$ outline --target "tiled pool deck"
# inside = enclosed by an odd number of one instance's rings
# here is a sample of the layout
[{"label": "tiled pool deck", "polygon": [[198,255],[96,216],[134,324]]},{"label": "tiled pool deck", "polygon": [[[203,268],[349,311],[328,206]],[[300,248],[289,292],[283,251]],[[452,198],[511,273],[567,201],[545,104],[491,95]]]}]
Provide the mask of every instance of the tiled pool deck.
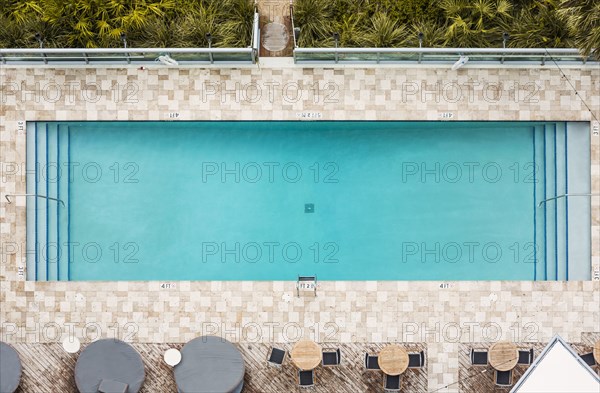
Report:
[{"label": "tiled pool deck", "polygon": [[[468,343],[506,339],[521,342],[545,342],[558,332],[568,341],[580,342],[582,333],[600,331],[600,281],[576,282],[430,282],[321,282],[317,299],[308,294],[295,298],[295,282],[177,282],[175,288],[161,290],[159,282],[90,283],[86,282],[25,282],[21,270],[25,265],[25,198],[19,198],[9,206],[3,198],[0,204],[2,255],[0,267],[0,339],[12,343],[56,342],[73,328],[85,343],[96,336],[119,337],[138,343],[182,343],[202,334],[218,334],[236,342],[293,342],[302,334],[323,342],[424,342],[427,347],[427,376],[430,391],[458,381],[460,347]],[[462,69],[381,67],[305,68],[269,63],[256,67],[230,69],[106,68],[102,69],[0,68],[0,143],[2,167],[2,193],[25,193],[25,133],[19,130],[21,120],[295,120],[305,116],[325,120],[438,120],[451,115],[453,120],[566,120],[591,121],[591,116],[555,67],[549,65],[543,69]],[[580,93],[600,118],[600,69],[564,69]],[[592,267],[594,276],[600,273],[600,197],[592,197]],[[592,136],[592,192],[600,193],[600,136]],[[452,385],[447,391],[456,391],[459,385]]]}]

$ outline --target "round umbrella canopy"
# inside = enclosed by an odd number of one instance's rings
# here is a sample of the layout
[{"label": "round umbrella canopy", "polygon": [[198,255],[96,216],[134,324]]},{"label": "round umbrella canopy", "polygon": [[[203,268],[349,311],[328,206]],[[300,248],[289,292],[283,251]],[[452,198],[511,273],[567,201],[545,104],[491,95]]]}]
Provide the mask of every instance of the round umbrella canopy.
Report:
[{"label": "round umbrella canopy", "polygon": [[140,390],[145,378],[145,374],[143,362],[139,353],[130,345],[120,340],[114,339],[103,339],[92,343],[83,350],[77,361],[75,369],[75,379],[77,387],[81,393],[96,392],[101,384],[116,385],[127,385],[126,393],[136,393]]},{"label": "round umbrella canopy", "polygon": [[19,356],[13,347],[3,342],[0,342],[0,392],[5,393],[13,393],[17,388],[20,382],[22,368]]},{"label": "round umbrella canopy", "polygon": [[203,336],[192,340],[185,345],[181,351],[182,358],[180,363],[174,367],[174,374],[179,392],[184,393],[235,393],[242,390],[245,367],[241,354],[235,346],[222,338],[211,336]]}]

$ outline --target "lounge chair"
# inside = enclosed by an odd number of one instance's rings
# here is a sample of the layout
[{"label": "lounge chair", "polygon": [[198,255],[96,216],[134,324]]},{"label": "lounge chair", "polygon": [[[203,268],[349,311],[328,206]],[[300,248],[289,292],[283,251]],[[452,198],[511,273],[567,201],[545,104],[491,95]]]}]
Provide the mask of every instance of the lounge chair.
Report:
[{"label": "lounge chair", "polygon": [[418,353],[410,353],[409,356],[409,363],[408,367],[411,368],[419,368],[424,366],[425,362],[425,356],[424,351],[422,351]]},{"label": "lounge chair", "polygon": [[335,351],[323,351],[322,356],[322,365],[325,366],[332,366],[339,365],[341,361],[341,352],[339,348]]},{"label": "lounge chair", "polygon": [[391,376],[386,374],[385,373],[384,378],[383,386],[386,392],[398,392],[401,390],[402,382],[402,375]]},{"label": "lounge chair", "polygon": [[314,374],[314,370],[299,370],[298,376],[299,382],[299,387],[304,388],[309,388],[314,386],[315,382]]},{"label": "lounge chair", "polygon": [[527,365],[531,364],[533,360],[533,349],[529,349],[531,350],[519,350],[518,353],[518,364]]},{"label": "lounge chair", "polygon": [[365,355],[365,368],[368,370],[380,370],[380,368],[378,362],[378,355],[372,356],[367,353]]},{"label": "lounge chair", "polygon": [[477,351],[473,349],[471,349],[471,355],[470,353],[471,363],[473,365],[480,366],[484,366],[488,364],[488,354],[487,350],[483,351]]},{"label": "lounge chair", "polygon": [[286,356],[287,352],[284,350],[273,347],[272,347],[270,352],[267,358],[267,361],[272,365],[277,367],[281,367]]},{"label": "lounge chair", "polygon": [[495,381],[496,385],[505,387],[508,386],[512,386],[512,370],[506,371],[500,371],[496,370],[495,373]]},{"label": "lounge chair", "polygon": [[595,365],[596,364],[593,352],[579,356],[584,360],[584,362],[590,366],[590,367]]}]

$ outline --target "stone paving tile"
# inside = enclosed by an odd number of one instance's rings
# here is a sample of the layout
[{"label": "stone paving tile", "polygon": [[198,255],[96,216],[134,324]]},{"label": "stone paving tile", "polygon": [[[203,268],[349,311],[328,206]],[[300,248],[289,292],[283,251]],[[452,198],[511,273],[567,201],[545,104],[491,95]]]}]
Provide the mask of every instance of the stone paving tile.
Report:
[{"label": "stone paving tile", "polygon": [[[570,341],[579,341],[582,333],[596,331],[600,323],[600,281],[559,283],[549,282],[457,282],[440,289],[440,282],[321,282],[318,297],[295,297],[293,282],[179,282],[176,289],[160,290],[158,282],[121,282],[108,285],[85,282],[54,283],[24,282],[19,268],[25,267],[25,198],[17,198],[14,204],[0,203],[0,242],[4,245],[0,269],[0,339],[10,342],[53,343],[71,331],[84,338],[116,336],[143,343],[183,343],[201,334],[225,335],[234,342],[242,342],[259,327],[259,342],[289,342],[300,335],[323,341],[344,342],[425,342],[428,350],[427,376],[430,390],[456,382],[459,374],[459,346],[466,343],[516,337],[522,340],[548,340],[557,332]],[[218,69],[149,67],[145,70],[130,68],[0,68],[0,155],[2,163],[2,193],[25,193],[24,171],[12,174],[4,164],[25,162],[25,134],[17,129],[19,120],[296,120],[307,114],[323,120],[440,120],[443,114],[452,113],[452,120],[552,120],[591,121],[591,116],[555,68],[538,69],[462,69],[457,72],[438,68],[366,68],[358,66],[317,68],[289,66]],[[566,69],[566,74],[576,85],[591,108],[600,108],[600,69]],[[600,279],[600,196],[592,199],[592,270]],[[592,192],[600,193],[600,138],[592,136]],[[6,244],[16,245],[16,250],[6,248]]]}]

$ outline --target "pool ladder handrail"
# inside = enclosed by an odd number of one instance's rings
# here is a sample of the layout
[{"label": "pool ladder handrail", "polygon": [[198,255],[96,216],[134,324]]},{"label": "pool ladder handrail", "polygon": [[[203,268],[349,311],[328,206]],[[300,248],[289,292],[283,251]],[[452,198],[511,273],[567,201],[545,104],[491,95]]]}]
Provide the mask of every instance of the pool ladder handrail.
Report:
[{"label": "pool ladder handrail", "polygon": [[66,206],[63,200],[56,198],[43,195],[39,194],[34,194],[28,193],[30,194],[6,194],[5,197],[9,204],[13,203],[9,197],[26,196],[33,196],[41,198],[43,198],[56,201],[61,203],[64,208]]},{"label": "pool ladder handrail", "polygon": [[538,208],[542,206],[543,204],[553,200],[557,200],[557,199],[570,197],[575,196],[587,196],[591,197],[596,196],[600,196],[600,194],[588,193],[568,193],[556,196],[543,200],[538,203]]}]

